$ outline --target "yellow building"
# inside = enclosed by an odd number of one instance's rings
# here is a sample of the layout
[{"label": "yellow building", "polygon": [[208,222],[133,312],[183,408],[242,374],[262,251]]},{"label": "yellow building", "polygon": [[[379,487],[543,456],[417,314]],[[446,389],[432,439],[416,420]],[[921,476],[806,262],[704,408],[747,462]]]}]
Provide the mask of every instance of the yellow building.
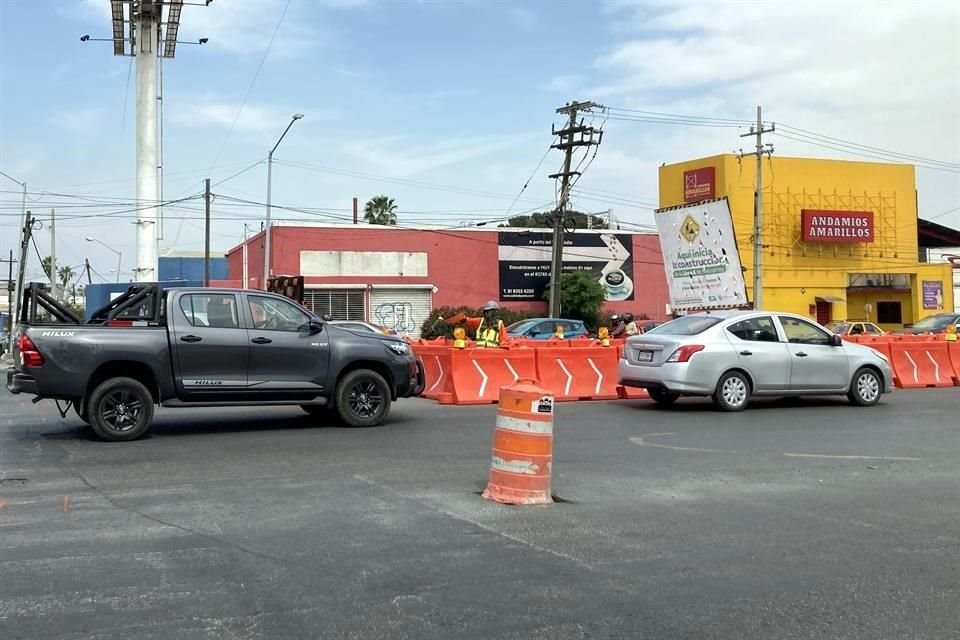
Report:
[{"label": "yellow building", "polygon": [[[779,157],[763,158],[762,306],[767,309],[803,314],[822,323],[839,320],[871,320],[887,330],[902,328],[928,315],[954,309],[951,265],[924,263],[926,248],[960,246],[960,232],[918,219],[915,168],[909,165]],[[728,197],[749,298],[753,300],[753,238],[756,159],[727,154],[663,166],[659,170],[660,207],[669,207],[711,198]]]}]

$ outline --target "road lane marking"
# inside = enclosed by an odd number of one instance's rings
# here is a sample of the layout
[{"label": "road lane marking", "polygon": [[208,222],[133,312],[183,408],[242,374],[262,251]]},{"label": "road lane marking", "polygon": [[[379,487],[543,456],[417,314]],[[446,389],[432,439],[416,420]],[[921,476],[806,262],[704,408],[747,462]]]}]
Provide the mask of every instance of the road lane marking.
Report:
[{"label": "road lane marking", "polygon": [[[686,447],[646,442],[643,437],[635,436],[628,439],[635,444],[643,446],[666,449],[672,450],[698,452],[713,453],[737,454],[737,451],[702,448]],[[650,435],[660,435],[658,434],[647,434]]]},{"label": "road lane marking", "polygon": [[877,456],[855,455],[812,454],[804,453],[785,453],[782,455],[786,457],[809,458],[836,459],[845,460],[883,460],[906,461],[920,461],[922,458],[914,457],[892,456]]}]

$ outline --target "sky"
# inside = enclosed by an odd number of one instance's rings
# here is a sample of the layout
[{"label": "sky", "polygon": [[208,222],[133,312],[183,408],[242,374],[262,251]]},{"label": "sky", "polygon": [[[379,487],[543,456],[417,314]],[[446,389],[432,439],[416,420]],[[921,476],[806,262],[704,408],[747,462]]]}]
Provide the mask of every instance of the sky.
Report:
[{"label": "sky", "polygon": [[[386,194],[398,202],[400,223],[457,226],[553,207],[561,153],[548,150],[558,107],[572,100],[591,100],[611,108],[591,119],[605,130],[602,144],[577,185],[571,205],[581,211],[607,212],[632,229],[653,223],[659,165],[736,150],[748,143],[740,139],[759,104],[779,129],[768,137],[778,155],[876,161],[876,149],[916,158],[920,216],[960,228],[960,3],[932,0],[861,2],[694,2],[426,0],[216,0],[208,6],[184,6],[179,37],[185,43],[208,37],[207,45],[180,44],[175,59],[163,62],[163,153],[165,202],[199,195],[208,176],[213,182],[213,250],[221,254],[241,241],[245,223],[259,230],[266,200],[266,155],[295,113],[303,113],[274,155],[273,190],[274,217],[339,222],[351,216],[351,199]],[[80,35],[110,36],[109,0],[3,0],[0,4],[0,171],[28,185],[27,208],[45,220],[27,275],[40,276],[38,253],[49,253],[49,209],[57,209],[57,262],[78,268],[88,257],[99,278],[114,280],[117,254],[85,237],[94,237],[122,254],[122,277],[128,279],[135,260],[135,85],[131,58],[113,56],[110,42],[80,42]],[[203,249],[203,202],[195,198],[166,205],[160,249]],[[0,254],[16,248],[22,187],[0,175]],[[691,115],[691,121],[648,113]]]}]

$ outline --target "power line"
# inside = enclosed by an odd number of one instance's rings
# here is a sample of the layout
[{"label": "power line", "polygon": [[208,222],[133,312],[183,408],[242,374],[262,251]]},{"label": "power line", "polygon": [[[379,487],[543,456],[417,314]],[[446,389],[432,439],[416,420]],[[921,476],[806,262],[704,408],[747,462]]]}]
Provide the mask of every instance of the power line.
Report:
[{"label": "power line", "polygon": [[802,129],[786,125],[780,124],[781,128],[792,132],[803,137],[807,137],[816,138],[843,145],[875,152],[882,154],[911,159],[925,163],[941,165],[951,168],[960,169],[960,163],[949,162],[887,150],[875,147],[860,144]]},{"label": "power line", "polygon": [[215,165],[221,156],[250,95],[263,67],[275,39],[279,31],[292,0],[287,0],[283,10],[254,75],[241,103],[241,105],[228,131],[214,160],[210,165]]},{"label": "power line", "polygon": [[881,160],[888,162],[895,160],[905,160],[904,164],[910,164],[920,168],[928,169],[952,173],[960,173],[960,167],[956,168],[914,162],[907,158],[901,157],[893,157],[870,153],[832,144],[825,143],[811,138],[793,136],[778,132],[779,137],[785,139],[810,145],[842,152],[847,154]]}]

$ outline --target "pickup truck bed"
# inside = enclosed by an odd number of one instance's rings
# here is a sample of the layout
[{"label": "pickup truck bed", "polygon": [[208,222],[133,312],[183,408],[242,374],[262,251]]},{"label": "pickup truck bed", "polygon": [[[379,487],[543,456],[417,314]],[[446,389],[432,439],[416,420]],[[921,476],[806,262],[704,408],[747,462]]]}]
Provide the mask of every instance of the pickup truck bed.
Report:
[{"label": "pickup truck bed", "polygon": [[7,372],[7,390],[71,403],[77,414],[104,440],[132,440],[148,433],[156,405],[175,407],[258,405],[301,405],[311,416],[333,410],[350,426],[374,426],[385,420],[394,399],[411,396],[419,386],[417,365],[408,343],[396,337],[342,328],[323,321],[284,297],[260,291],[194,288],[162,289],[156,285],[133,285],[127,293],[96,312],[86,324],[51,299],[40,285],[32,284],[23,302],[13,344],[14,368]]}]

